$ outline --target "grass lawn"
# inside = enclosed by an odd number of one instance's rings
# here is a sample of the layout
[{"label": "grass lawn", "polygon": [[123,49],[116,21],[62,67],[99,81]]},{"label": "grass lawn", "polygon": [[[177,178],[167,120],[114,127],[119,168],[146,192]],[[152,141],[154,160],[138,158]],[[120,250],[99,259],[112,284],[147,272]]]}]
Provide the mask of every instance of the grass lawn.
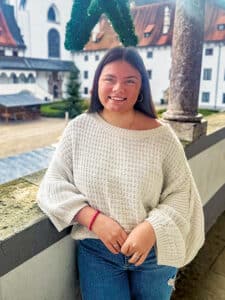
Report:
[{"label": "grass lawn", "polygon": [[[48,103],[41,105],[41,115],[47,117],[51,117],[64,118],[65,116],[65,106],[66,100],[62,100],[64,101],[59,101],[51,103]],[[199,113],[206,117],[213,114],[218,113],[218,111],[207,109],[198,109]],[[167,110],[164,108],[165,109],[161,109],[157,110],[158,115],[161,119],[163,113]],[[88,99],[84,99],[85,107],[87,110],[89,101]]]},{"label": "grass lawn", "polygon": [[41,105],[41,110],[40,108],[41,116],[48,117],[64,118],[65,116],[65,101],[56,101],[58,102],[49,103]]},{"label": "grass lawn", "polygon": [[[198,112],[204,116],[202,117],[206,117],[210,115],[218,113],[219,111],[207,109],[199,109]],[[167,110],[165,109],[161,109],[157,111],[159,117],[161,118],[163,113]]]}]

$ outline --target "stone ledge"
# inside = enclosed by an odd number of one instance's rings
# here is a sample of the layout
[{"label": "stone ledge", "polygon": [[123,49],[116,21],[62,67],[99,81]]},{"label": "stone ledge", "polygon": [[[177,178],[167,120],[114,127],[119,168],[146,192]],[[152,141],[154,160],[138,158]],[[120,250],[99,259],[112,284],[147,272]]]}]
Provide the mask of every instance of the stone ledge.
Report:
[{"label": "stone ledge", "polygon": [[181,141],[193,142],[197,140],[202,136],[205,136],[207,131],[207,121],[203,119],[201,122],[185,122],[177,121],[165,120],[166,123],[169,123],[176,133],[178,137]]}]

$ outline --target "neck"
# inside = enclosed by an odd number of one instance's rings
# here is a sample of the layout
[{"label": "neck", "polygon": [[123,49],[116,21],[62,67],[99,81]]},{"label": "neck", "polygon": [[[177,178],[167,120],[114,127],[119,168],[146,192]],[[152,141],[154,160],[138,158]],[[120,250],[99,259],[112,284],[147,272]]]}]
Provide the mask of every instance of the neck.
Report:
[{"label": "neck", "polygon": [[134,126],[136,114],[136,110],[132,110],[128,112],[113,112],[103,109],[101,113],[100,114],[104,120],[111,124],[112,125],[122,128],[127,129],[132,129]]}]

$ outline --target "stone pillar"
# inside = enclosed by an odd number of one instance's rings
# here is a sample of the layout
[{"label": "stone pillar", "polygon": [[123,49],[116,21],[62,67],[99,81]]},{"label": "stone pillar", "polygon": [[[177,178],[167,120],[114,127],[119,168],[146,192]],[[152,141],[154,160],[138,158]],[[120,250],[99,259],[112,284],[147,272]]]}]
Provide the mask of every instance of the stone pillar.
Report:
[{"label": "stone pillar", "polygon": [[163,118],[175,129],[180,139],[191,142],[206,134],[207,123],[203,118],[201,114],[198,114],[198,102],[201,74],[202,52],[204,37],[204,22],[205,0],[176,0],[176,8],[174,26],[172,48],[172,63],[170,83],[169,101],[167,111],[163,114]]}]

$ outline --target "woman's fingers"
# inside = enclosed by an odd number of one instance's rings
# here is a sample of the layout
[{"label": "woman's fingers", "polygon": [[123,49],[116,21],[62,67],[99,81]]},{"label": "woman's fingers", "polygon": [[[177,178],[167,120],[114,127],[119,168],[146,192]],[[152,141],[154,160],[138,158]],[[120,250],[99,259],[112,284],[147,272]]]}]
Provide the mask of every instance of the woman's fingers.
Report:
[{"label": "woman's fingers", "polygon": [[120,253],[118,252],[120,251],[115,248],[114,247],[111,243],[104,243],[105,245],[111,253],[116,254]]},{"label": "woman's fingers", "polygon": [[128,262],[131,263],[135,264],[136,263],[139,261],[142,255],[136,252],[135,252],[129,260]]},{"label": "woman's fingers", "polygon": [[122,236],[120,236],[117,238],[117,242],[120,246],[120,249],[122,247],[126,240],[127,239]]},{"label": "woman's fingers", "polygon": [[123,241],[123,244],[125,242],[128,236],[128,235],[125,230],[122,230],[121,235],[121,237]]},{"label": "woman's fingers", "polygon": [[117,251],[120,251],[121,246],[120,245],[118,242],[113,242],[112,244],[113,248]]},{"label": "woman's fingers", "polygon": [[127,256],[129,256],[128,252],[129,254],[129,243],[125,242],[121,248],[121,253]]},{"label": "woman's fingers", "polygon": [[135,266],[138,266],[142,264],[145,260],[147,256],[148,255],[143,255],[145,254],[141,255],[140,257],[136,262],[135,264],[134,262]]}]

